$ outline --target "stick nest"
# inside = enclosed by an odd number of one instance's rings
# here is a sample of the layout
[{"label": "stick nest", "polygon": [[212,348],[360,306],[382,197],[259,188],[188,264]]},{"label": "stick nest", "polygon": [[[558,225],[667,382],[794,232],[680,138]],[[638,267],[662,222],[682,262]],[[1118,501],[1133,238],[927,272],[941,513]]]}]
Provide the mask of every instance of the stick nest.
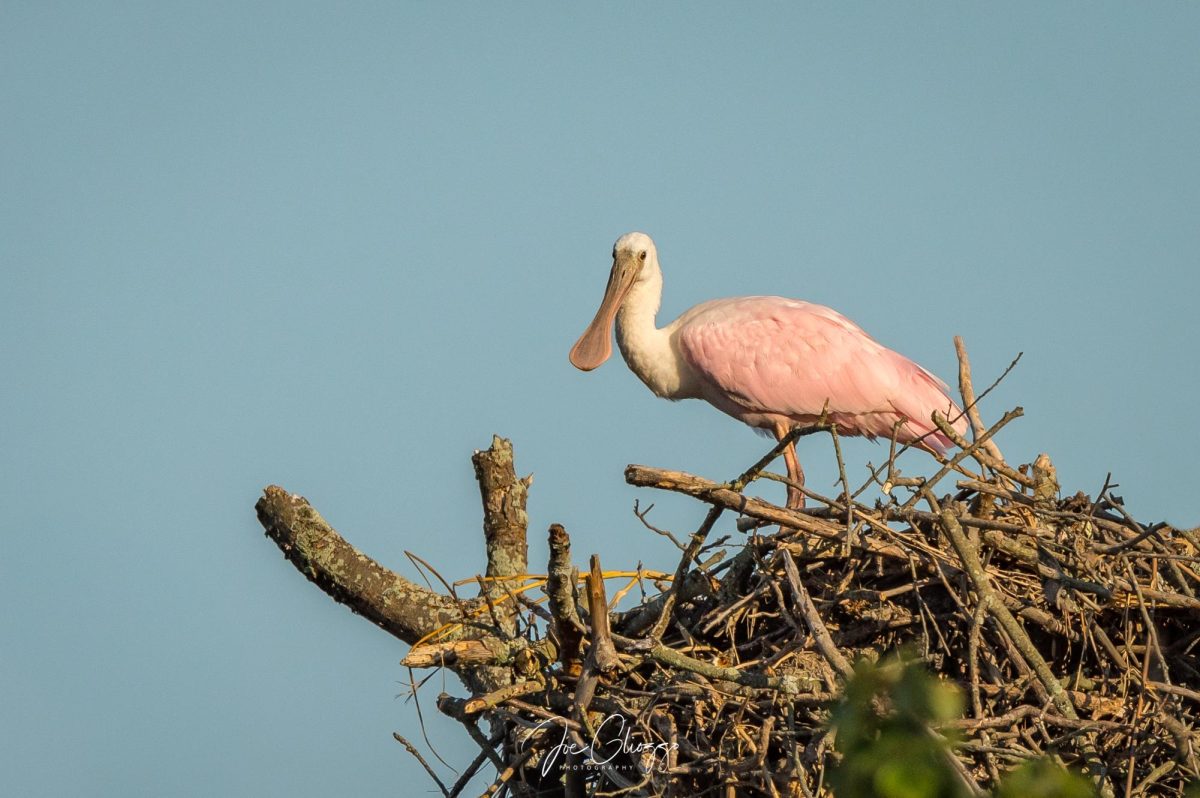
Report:
[{"label": "stick nest", "polygon": [[[928,724],[928,735],[953,740],[948,757],[962,794],[983,794],[1020,760],[1049,755],[1088,775],[1101,795],[1179,795],[1197,773],[1200,619],[1200,542],[1196,531],[1136,521],[1107,483],[1094,498],[1080,493],[1061,498],[1053,465],[1044,455],[1031,465],[1013,468],[992,441],[1019,408],[986,429],[977,414],[965,351],[960,347],[960,388],[974,431],[932,477],[906,477],[897,469],[898,446],[857,492],[842,473],[839,496],[824,497],[806,489],[807,508],[793,511],[741,493],[784,445],[732,483],[712,482],[680,472],[630,466],[629,483],[690,494],[710,506],[702,526],[678,543],[683,555],[673,576],[641,572],[641,583],[657,583],[659,592],[628,611],[611,613],[599,562],[583,580],[573,571],[566,531],[552,526],[548,574],[505,585],[506,596],[489,604],[491,614],[520,606],[523,620],[509,646],[481,657],[513,670],[512,685],[465,700],[442,695],[440,709],[464,722],[483,749],[473,768],[491,759],[499,774],[487,795],[829,795],[826,771],[841,759],[829,717],[855,667],[902,648],[962,696],[963,716]],[[409,664],[463,664],[468,645],[429,641],[413,648]],[[723,514],[747,536],[711,540]],[[532,585],[549,595],[546,607],[529,599]],[[875,701],[880,714],[891,711],[887,697]],[[925,465],[929,457],[915,453],[906,463]],[[476,726],[481,717],[490,722],[490,736]]]}]

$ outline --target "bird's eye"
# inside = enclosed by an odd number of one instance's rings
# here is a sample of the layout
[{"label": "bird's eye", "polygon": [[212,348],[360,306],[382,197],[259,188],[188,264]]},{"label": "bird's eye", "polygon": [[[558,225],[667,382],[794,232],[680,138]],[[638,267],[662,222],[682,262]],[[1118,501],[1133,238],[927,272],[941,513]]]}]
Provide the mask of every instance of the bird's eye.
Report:
[{"label": "bird's eye", "polygon": [[642,250],[639,254],[639,259],[643,261],[645,261],[647,257],[647,252]]}]

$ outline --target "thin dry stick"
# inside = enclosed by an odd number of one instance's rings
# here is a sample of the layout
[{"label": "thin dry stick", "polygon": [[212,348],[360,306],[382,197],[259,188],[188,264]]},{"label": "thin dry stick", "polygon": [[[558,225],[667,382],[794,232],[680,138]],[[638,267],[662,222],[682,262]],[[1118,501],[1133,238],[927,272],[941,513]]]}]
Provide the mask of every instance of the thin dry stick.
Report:
[{"label": "thin dry stick", "polygon": [[[985,433],[986,428],[981,419],[973,389],[970,363],[965,344],[961,336],[956,335],[953,340],[959,365],[959,386],[964,405],[964,409],[970,422],[976,440]],[[1003,463],[1004,458],[1000,450],[993,440],[989,440],[984,446],[984,451],[998,463]]]},{"label": "thin dry stick", "polygon": [[450,793],[436,773],[422,756],[415,746],[404,737],[397,732],[393,732],[394,739],[404,745],[407,750],[422,766],[437,785],[443,795],[449,798]]},{"label": "thin dry stick", "polygon": [[[1017,407],[1003,415],[1001,419],[971,444],[954,455],[940,470],[927,480],[922,481],[923,488],[931,488],[952,470],[963,460],[972,455],[1005,426],[1013,420],[1023,415],[1023,408]],[[919,490],[901,507],[907,509],[913,506],[922,497]]]},{"label": "thin dry stick", "polygon": [[680,560],[672,584],[667,593],[658,618],[647,634],[647,638],[654,640],[661,638],[674,616],[675,606],[692,562],[702,547],[707,536],[725,508],[713,505],[708,512],[700,527],[692,534],[691,539]]},{"label": "thin dry stick", "polygon": [[846,538],[852,537],[852,531],[854,527],[854,512],[855,508],[846,472],[836,425],[831,425],[829,430],[835,454],[836,461],[838,468],[839,481],[842,487],[842,495],[841,499],[846,512],[845,521],[848,534]]},{"label": "thin dry stick", "polygon": [[[447,798],[458,798],[462,791],[466,786],[475,776],[484,763],[488,758],[488,753],[482,750],[467,767],[451,787],[447,794]],[[502,737],[498,737],[494,739],[497,744]]]},{"label": "thin dry stick", "polygon": [[[896,436],[903,425],[903,421],[897,423],[893,431],[888,459],[879,468],[871,467],[867,481],[852,495],[856,498],[864,492],[871,484],[878,484],[880,474],[886,471],[888,475],[884,492],[889,493],[892,486],[919,486],[920,482],[919,478],[902,478],[893,476],[896,457],[914,446],[916,443],[902,445],[898,450]],[[971,402],[965,402],[967,409],[973,408],[997,387],[1015,367],[1024,353],[1019,353],[995,380]],[[965,448],[958,438],[955,442],[961,448]],[[1019,475],[1018,481],[1024,480],[1024,475]],[[1003,463],[1001,458],[1000,466],[1006,467]]]},{"label": "thin dry stick", "polygon": [[972,448],[970,443],[964,438],[939,414],[935,412],[932,417],[933,424],[957,446],[961,449],[971,449],[971,457],[977,461],[983,468],[991,470],[1008,481],[1005,485],[1015,483],[1029,487],[1033,487],[1033,480],[1029,477],[1010,467],[1002,460],[992,456],[987,450],[988,445],[993,443],[990,439],[984,441],[982,448],[978,447]]}]

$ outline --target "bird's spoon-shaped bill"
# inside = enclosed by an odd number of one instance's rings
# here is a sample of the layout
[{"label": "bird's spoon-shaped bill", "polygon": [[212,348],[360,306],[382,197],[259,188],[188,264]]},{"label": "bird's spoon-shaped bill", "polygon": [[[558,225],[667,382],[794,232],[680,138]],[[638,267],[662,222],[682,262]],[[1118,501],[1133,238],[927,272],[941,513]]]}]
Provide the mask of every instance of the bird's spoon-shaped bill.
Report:
[{"label": "bird's spoon-shaped bill", "polygon": [[618,256],[614,261],[604,296],[595,317],[571,349],[570,362],[581,371],[592,371],[606,361],[612,354],[611,333],[617,313],[626,295],[637,277],[639,264],[635,258]]}]

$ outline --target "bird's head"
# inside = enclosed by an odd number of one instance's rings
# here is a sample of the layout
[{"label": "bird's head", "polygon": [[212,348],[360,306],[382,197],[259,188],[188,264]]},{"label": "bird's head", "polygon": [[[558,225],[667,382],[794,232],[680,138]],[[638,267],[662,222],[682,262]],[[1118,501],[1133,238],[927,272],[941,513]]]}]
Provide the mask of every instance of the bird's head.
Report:
[{"label": "bird's head", "polygon": [[640,232],[631,232],[622,236],[615,242],[612,255],[613,263],[604,296],[595,317],[572,348],[570,354],[570,361],[578,370],[589,371],[595,369],[612,355],[611,330],[618,312],[633,288],[637,285],[661,280],[655,244],[649,236]]}]

